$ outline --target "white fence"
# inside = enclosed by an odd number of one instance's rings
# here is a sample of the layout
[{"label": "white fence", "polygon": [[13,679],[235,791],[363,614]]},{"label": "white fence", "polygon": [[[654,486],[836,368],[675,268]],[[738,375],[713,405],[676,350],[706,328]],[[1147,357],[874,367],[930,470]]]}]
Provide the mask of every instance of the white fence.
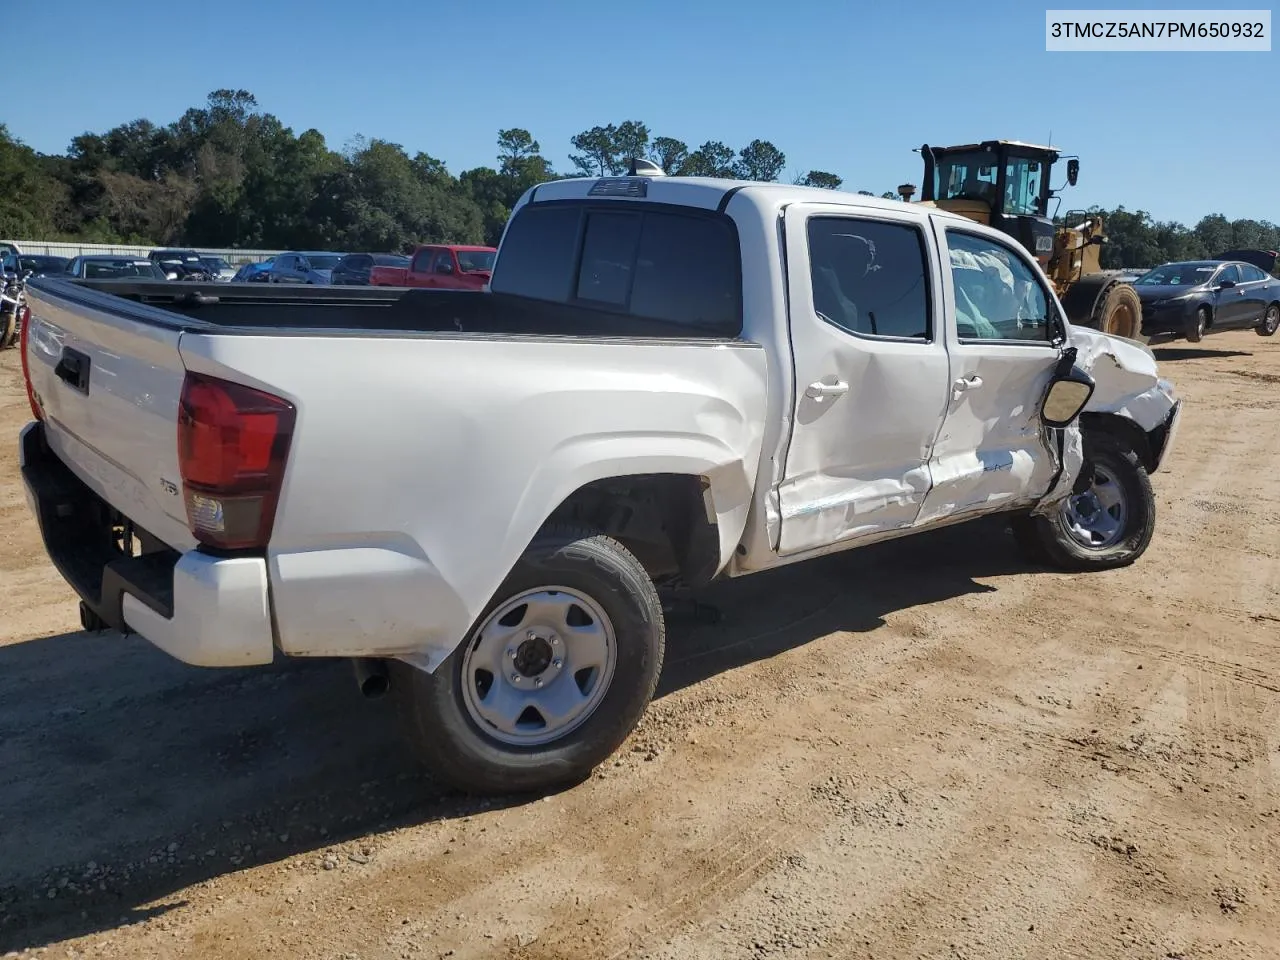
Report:
[{"label": "white fence", "polygon": [[152,249],[193,249],[200,255],[221,257],[233,266],[238,266],[244,263],[260,261],[283,252],[279,250],[228,249],[145,246],[44,241],[16,239],[0,241],[14,244],[25,254],[58,256],[70,258],[81,255],[104,254],[131,257],[146,257]]}]

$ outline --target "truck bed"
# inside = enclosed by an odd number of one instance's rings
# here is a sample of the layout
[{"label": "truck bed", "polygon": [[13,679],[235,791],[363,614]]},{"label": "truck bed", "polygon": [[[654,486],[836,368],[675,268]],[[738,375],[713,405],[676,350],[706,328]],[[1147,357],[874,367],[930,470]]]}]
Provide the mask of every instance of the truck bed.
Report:
[{"label": "truck bed", "polygon": [[178,283],[167,281],[76,280],[40,278],[30,282],[38,292],[140,321],[142,312],[129,310],[120,303],[121,299],[161,310],[145,312],[146,322],[182,331],[231,333],[270,330],[274,333],[365,335],[372,333],[464,333],[506,335],[553,335],[596,338],[737,339],[739,331],[713,327],[701,328],[498,293],[456,290],[209,283]]}]

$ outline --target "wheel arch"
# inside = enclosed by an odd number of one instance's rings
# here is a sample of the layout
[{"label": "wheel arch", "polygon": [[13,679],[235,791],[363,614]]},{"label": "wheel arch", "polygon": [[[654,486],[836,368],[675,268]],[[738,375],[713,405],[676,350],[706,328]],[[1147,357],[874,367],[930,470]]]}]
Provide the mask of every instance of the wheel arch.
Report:
[{"label": "wheel arch", "polygon": [[1149,436],[1136,422],[1120,414],[1105,412],[1087,411],[1080,416],[1081,431],[1087,436],[1090,432],[1108,435],[1127,445],[1132,449],[1148,472],[1154,472],[1156,465],[1156,452]]}]

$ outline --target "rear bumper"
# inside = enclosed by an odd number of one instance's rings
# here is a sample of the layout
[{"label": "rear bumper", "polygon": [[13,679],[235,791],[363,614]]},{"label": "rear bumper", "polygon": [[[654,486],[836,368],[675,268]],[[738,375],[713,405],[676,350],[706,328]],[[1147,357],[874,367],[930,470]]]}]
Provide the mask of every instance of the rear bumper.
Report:
[{"label": "rear bumper", "polygon": [[21,471],[28,502],[38,522],[45,548],[54,566],[92,612],[113,630],[136,633],[177,659],[197,666],[241,666],[271,663],[274,651],[266,559],[254,556],[218,557],[198,551],[181,552],[162,546],[137,556],[128,556],[119,548],[113,529],[125,520],[85,485],[47,446],[43,423],[33,421],[19,435]]}]

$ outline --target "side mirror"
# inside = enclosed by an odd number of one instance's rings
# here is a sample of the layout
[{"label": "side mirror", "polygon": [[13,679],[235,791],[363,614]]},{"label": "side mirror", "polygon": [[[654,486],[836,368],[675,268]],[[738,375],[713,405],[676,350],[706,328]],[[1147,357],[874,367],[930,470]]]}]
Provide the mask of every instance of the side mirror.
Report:
[{"label": "side mirror", "polygon": [[173,281],[178,280],[178,273],[171,271],[166,271],[165,276],[167,280]]},{"label": "side mirror", "polygon": [[1067,161],[1067,179],[1069,184],[1073,186],[1077,184],[1079,171],[1079,159],[1072,158]]},{"label": "side mirror", "polygon": [[1080,415],[1096,388],[1096,382],[1084,371],[1074,365],[1074,350],[1068,355],[1064,356],[1064,361],[1071,364],[1063,373],[1061,364],[1048,386],[1041,407],[1041,418],[1047,426],[1057,428],[1066,427]]},{"label": "side mirror", "polygon": [[1219,289],[1227,289],[1234,288],[1236,285],[1235,281],[1228,279],[1224,279],[1218,282]]},{"label": "side mirror", "polygon": [[452,274],[454,270],[452,263],[444,263],[438,267],[438,272],[445,274]]}]

